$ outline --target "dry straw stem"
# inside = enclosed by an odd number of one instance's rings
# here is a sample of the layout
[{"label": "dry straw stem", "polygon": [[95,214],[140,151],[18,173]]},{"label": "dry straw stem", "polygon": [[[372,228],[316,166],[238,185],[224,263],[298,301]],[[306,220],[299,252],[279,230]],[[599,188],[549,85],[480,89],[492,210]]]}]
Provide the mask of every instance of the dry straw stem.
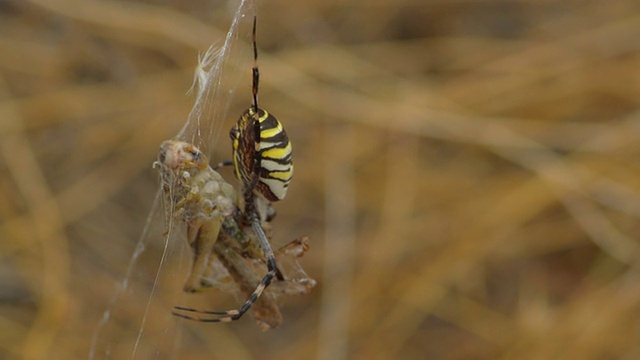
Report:
[{"label": "dry straw stem", "polygon": [[[278,204],[274,230],[275,248],[305,233],[312,245],[300,263],[320,284],[311,295],[282,299],[283,327],[263,334],[250,318],[233,325],[174,322],[176,340],[160,353],[151,343],[142,343],[137,358],[305,358],[309,357],[451,359],[636,358],[640,351],[638,251],[640,102],[640,12],[635,1],[495,1],[473,2],[384,0],[362,3],[272,0],[259,3],[260,102],[285,125],[294,147],[295,177],[286,200]],[[220,2],[46,1],[4,2],[0,7],[0,278],[0,359],[84,358],[88,353],[92,334],[126,269],[158,188],[157,174],[150,168],[160,142],[177,134],[194,100],[186,95],[198,54],[226,35],[230,11]],[[119,343],[111,349],[111,358],[128,358],[149,293],[143,286],[125,294],[117,305],[128,317],[113,324]],[[149,310],[148,331],[159,334],[166,330],[173,299],[158,294]],[[153,274],[162,245],[161,227],[150,233],[144,260],[133,271]],[[251,100],[249,70],[241,84],[222,128],[227,130]],[[180,286],[187,257],[168,262],[162,284]],[[234,308],[237,300],[217,291],[198,298],[206,308]],[[224,133],[212,146],[217,159],[229,158],[230,145]]]}]

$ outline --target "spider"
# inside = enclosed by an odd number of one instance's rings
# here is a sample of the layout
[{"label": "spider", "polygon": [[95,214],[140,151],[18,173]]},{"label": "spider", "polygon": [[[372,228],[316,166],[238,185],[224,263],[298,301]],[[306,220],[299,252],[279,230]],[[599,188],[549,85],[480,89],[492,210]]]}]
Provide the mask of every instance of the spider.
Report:
[{"label": "spider", "polygon": [[[196,214],[186,212],[185,220],[189,225],[188,237],[194,251],[194,267],[189,281],[185,286],[185,291],[196,291],[197,287],[191,286],[198,281],[194,277],[201,279],[206,269],[202,268],[199,262],[207,263],[215,243],[228,234],[220,230],[227,224],[237,228],[239,223],[243,226],[251,227],[261,248],[268,271],[245,302],[240,308],[226,311],[211,311],[179,306],[174,307],[174,315],[191,320],[205,322],[229,322],[237,320],[243,316],[259,298],[275,277],[279,281],[286,281],[277,265],[275,256],[263,227],[268,226],[274,214],[270,201],[279,201],[285,197],[293,173],[292,150],[287,134],[277,119],[265,110],[258,107],[259,70],[257,64],[258,55],[256,37],[256,18],[254,15],[252,37],[254,64],[252,71],[252,85],[253,103],[241,116],[229,133],[232,140],[233,161],[224,162],[218,165],[234,165],[235,175],[241,181],[244,204],[243,212],[232,214],[223,212],[223,216],[204,221],[192,218]],[[185,179],[186,184],[199,175],[208,178],[207,184],[213,184],[216,189],[225,187],[217,180],[219,174],[207,163],[198,174]],[[213,201],[212,208],[224,209],[215,202],[220,200],[224,203],[235,200],[235,194],[222,196],[214,191],[210,193],[218,199]],[[200,153],[190,156],[200,159],[207,159]],[[234,268],[227,258],[227,269]],[[211,317],[193,316],[189,314],[211,315]],[[247,276],[237,281],[240,285]],[[225,260],[224,255],[218,254],[220,259]],[[192,187],[190,193],[199,191]],[[206,282],[201,281],[199,285],[206,286]],[[179,201],[177,207],[182,205]]]}]

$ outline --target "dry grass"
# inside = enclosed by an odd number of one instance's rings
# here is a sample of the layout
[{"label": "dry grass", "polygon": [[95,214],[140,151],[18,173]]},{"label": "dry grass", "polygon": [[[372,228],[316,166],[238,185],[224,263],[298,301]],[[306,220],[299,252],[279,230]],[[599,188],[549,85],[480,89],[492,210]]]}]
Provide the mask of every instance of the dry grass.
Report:
[{"label": "dry grass", "polygon": [[[283,299],[284,324],[280,329],[262,334],[250,318],[231,325],[177,322],[175,358],[474,359],[636,359],[640,354],[640,275],[638,271],[640,199],[640,11],[637,1],[363,1],[262,1],[259,13],[262,81],[261,101],[284,122],[295,146],[296,178],[287,200],[277,206],[276,234],[283,242],[301,234],[310,235],[312,247],[301,263],[320,285],[311,296]],[[97,323],[124,274],[158,187],[157,174],[150,167],[160,142],[178,132],[194,98],[185,96],[198,53],[226,32],[227,5],[216,1],[152,1],[148,2],[11,0],[0,5],[0,358],[86,358]],[[119,304],[132,315],[132,322],[117,323],[127,346],[140,325],[133,319],[147,300],[133,293]],[[163,246],[160,234],[151,234],[145,259],[135,271],[153,272]],[[238,94],[224,128],[228,128],[248,101]],[[233,298],[211,294],[206,304],[234,306]],[[159,316],[148,319],[148,330],[162,332],[166,325]],[[138,358],[168,358],[170,354],[141,349]],[[223,133],[216,154],[226,158],[230,147]],[[158,303],[152,314],[168,314],[172,303]],[[126,358],[130,353],[113,350],[112,358]],[[184,275],[172,275],[178,288]]]}]

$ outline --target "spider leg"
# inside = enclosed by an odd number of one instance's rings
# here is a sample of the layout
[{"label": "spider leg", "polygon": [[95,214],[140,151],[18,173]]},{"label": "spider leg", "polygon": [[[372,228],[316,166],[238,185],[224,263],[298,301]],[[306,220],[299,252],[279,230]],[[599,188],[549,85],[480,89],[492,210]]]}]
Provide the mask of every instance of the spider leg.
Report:
[{"label": "spider leg", "polygon": [[[240,308],[226,311],[217,311],[201,310],[179,306],[174,307],[173,315],[187,319],[202,322],[231,322],[240,319],[251,307],[259,298],[275,277],[279,280],[284,280],[283,276],[276,264],[275,256],[257,216],[254,211],[250,216],[253,229],[257,235],[259,243],[264,254],[268,270],[267,274],[264,276],[253,292]],[[208,317],[192,316],[184,313],[206,315],[212,315],[215,317]],[[179,310],[185,313],[178,312]]]},{"label": "spider leg", "polygon": [[227,160],[220,162],[211,168],[214,170],[216,170],[218,169],[225,166],[230,166],[234,165],[233,161],[231,160]]},{"label": "spider leg", "polygon": [[[202,322],[231,322],[240,319],[251,307],[258,299],[270,283],[276,274],[276,270],[270,269],[250,296],[240,308],[226,311],[218,311],[200,310],[192,308],[177,306],[174,307],[173,315],[187,319]],[[196,316],[192,316],[178,312],[176,311],[181,311],[192,314],[212,315],[220,317],[211,317],[211,318]]]},{"label": "spider leg", "polygon": [[261,222],[258,216],[254,201],[255,197],[253,191],[260,178],[255,175],[248,187],[244,190],[245,206],[245,214],[246,218],[251,224],[252,228],[256,234],[261,248],[264,254],[267,265],[269,271],[274,271],[275,275],[278,280],[283,281],[284,277],[281,272],[277,267],[275,257],[270,245],[267,237],[262,227]]},{"label": "spider leg", "polygon": [[284,277],[281,272],[278,268],[276,263],[275,256],[266,236],[259,220],[255,213],[253,213],[251,218],[252,227],[258,238],[258,241],[263,251],[269,273],[273,272],[277,279],[284,282]]}]

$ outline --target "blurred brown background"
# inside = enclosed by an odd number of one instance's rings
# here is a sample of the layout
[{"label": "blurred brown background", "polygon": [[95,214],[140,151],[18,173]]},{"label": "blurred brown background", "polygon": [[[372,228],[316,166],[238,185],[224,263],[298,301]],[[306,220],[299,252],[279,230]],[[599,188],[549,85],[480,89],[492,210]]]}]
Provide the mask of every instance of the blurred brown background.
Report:
[{"label": "blurred brown background", "polygon": [[[177,336],[167,352],[144,338],[135,357],[147,359],[275,358],[369,359],[640,359],[640,283],[638,243],[640,204],[640,6],[637,1],[322,1],[264,0],[259,7],[261,103],[284,123],[295,148],[296,177],[286,200],[277,205],[274,242],[281,244],[304,233],[311,237],[311,248],[300,263],[319,284],[311,295],[282,299],[283,327],[264,334],[249,316],[234,324],[200,324],[169,318]],[[86,359],[98,323],[124,276],[158,188],[158,175],[151,167],[160,142],[177,134],[194,101],[187,95],[198,54],[227,32],[232,5],[215,0],[129,2],[125,1],[1,0],[0,11],[0,359]],[[127,316],[115,322],[110,350],[98,349],[94,358],[129,358],[150,291],[133,286],[132,293],[116,301]],[[155,274],[163,247],[161,218],[147,236],[146,260],[134,265],[133,274]],[[214,152],[218,161],[229,156],[227,129],[248,103],[248,76],[235,98]],[[161,305],[148,316],[144,331],[163,333],[168,325],[157,322],[176,304],[151,295]],[[238,305],[235,297],[213,292],[205,299],[213,310]],[[173,256],[160,274],[172,273]],[[175,283],[178,288],[186,275],[178,272]]]}]

